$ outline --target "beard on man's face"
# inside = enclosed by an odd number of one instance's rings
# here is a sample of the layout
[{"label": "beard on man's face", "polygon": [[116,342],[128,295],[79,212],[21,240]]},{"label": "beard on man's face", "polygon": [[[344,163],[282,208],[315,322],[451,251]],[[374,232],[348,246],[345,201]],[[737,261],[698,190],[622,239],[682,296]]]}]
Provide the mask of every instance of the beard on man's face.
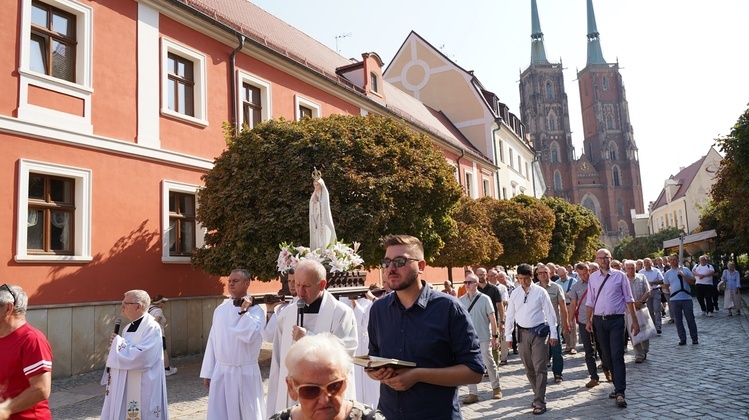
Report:
[{"label": "beard on man's face", "polygon": [[397,291],[406,289],[413,285],[418,279],[419,275],[418,271],[412,271],[403,277],[401,282],[395,285],[395,288],[391,283],[391,289]]}]

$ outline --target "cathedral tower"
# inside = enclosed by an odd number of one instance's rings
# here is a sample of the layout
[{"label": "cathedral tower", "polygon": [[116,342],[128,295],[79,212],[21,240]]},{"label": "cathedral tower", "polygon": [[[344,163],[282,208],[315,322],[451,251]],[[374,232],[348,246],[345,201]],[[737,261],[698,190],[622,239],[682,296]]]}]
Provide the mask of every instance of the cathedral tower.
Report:
[{"label": "cathedral tower", "polygon": [[[631,208],[638,213],[644,213],[638,151],[634,140],[624,86],[618,63],[607,63],[603,56],[592,0],[587,0],[587,64],[577,75],[579,86],[583,123],[584,146],[582,160],[593,167],[578,175],[578,187],[575,196],[575,201],[594,211],[602,223],[606,242],[610,245],[625,236],[634,235],[634,228],[631,217]],[[585,165],[578,163],[578,169]]]},{"label": "cathedral tower", "polygon": [[529,67],[520,75],[520,103],[521,117],[526,126],[526,131],[529,135],[533,146],[537,151],[547,188],[544,195],[560,197],[568,201],[573,200],[573,178],[575,154],[571,139],[567,96],[564,87],[563,67],[561,63],[552,63],[547,61],[536,0],[531,0],[532,21],[531,48],[531,61]]}]

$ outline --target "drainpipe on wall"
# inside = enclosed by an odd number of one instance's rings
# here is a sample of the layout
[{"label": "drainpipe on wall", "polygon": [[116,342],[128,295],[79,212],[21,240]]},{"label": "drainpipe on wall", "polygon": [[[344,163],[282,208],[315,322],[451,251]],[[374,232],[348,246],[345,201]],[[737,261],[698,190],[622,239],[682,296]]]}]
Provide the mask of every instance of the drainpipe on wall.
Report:
[{"label": "drainpipe on wall", "polygon": [[461,156],[456,159],[457,170],[458,176],[458,181],[460,186],[463,187],[462,178],[460,171],[460,161],[464,156],[465,152],[462,148],[461,150]]},{"label": "drainpipe on wall", "polygon": [[501,189],[499,173],[499,165],[497,149],[497,142],[494,134],[500,130],[501,119],[499,119],[495,121],[497,122],[498,128],[492,130],[492,138],[494,154],[494,163],[497,168],[495,172],[496,183],[497,195],[497,199],[502,199],[501,193]]},{"label": "drainpipe on wall", "polygon": [[232,115],[230,117],[235,136],[239,135],[241,129],[238,125],[238,98],[236,82],[236,54],[244,47],[245,38],[242,34],[236,33],[239,43],[236,49],[234,49],[230,55],[230,70],[231,102],[231,111]]},{"label": "drainpipe on wall", "polygon": [[686,231],[687,235],[690,231],[688,221],[687,204],[686,195],[684,198],[684,215],[685,221]]}]

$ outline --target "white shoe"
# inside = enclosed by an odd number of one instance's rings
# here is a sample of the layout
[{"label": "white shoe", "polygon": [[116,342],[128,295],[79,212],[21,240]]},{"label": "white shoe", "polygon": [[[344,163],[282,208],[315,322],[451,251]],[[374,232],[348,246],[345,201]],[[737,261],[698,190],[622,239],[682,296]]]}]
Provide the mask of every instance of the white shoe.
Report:
[{"label": "white shoe", "polygon": [[170,366],[169,368],[165,369],[165,374],[166,376],[170,376],[175,374],[177,373],[177,369],[176,367],[172,367]]},{"label": "white shoe", "polygon": [[707,316],[708,317],[713,317],[713,313],[709,313],[708,311]]}]

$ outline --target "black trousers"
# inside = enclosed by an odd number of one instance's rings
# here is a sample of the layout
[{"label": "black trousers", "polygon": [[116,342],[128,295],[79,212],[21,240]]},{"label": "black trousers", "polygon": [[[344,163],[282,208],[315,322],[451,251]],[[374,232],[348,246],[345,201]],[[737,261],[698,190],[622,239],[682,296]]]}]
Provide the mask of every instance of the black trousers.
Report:
[{"label": "black trousers", "polygon": [[624,333],[626,329],[625,325],[624,316],[622,316],[602,318],[603,317],[593,316],[593,322],[598,342],[601,346],[603,363],[610,368],[612,375],[612,380],[615,389],[615,393],[624,395],[626,390],[626,371],[624,359]]},{"label": "black trousers", "polygon": [[715,287],[711,284],[695,284],[697,299],[701,308],[702,312],[713,313],[714,308],[713,305],[713,299]]}]

